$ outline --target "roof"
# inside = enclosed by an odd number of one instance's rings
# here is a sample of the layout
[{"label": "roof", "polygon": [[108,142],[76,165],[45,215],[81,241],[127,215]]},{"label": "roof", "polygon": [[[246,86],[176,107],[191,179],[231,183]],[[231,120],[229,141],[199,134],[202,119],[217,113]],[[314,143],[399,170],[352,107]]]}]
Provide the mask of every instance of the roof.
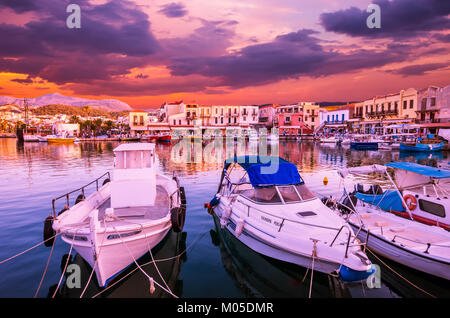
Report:
[{"label": "roof", "polygon": [[238,163],[242,168],[246,170],[252,186],[256,187],[260,187],[278,185],[300,184],[304,182],[298,172],[297,167],[293,164],[279,157],[269,156],[259,156],[254,155],[250,156],[243,156],[230,158],[225,161],[224,169],[226,170],[233,163]]},{"label": "roof", "polygon": [[127,151],[147,151],[154,150],[155,148],[155,144],[151,143],[125,143],[118,146],[118,147],[114,149],[114,152]]},{"label": "roof", "polygon": [[415,173],[433,178],[438,179],[450,178],[450,170],[446,170],[417,164],[408,162],[391,162],[384,165],[393,168],[403,170]]}]

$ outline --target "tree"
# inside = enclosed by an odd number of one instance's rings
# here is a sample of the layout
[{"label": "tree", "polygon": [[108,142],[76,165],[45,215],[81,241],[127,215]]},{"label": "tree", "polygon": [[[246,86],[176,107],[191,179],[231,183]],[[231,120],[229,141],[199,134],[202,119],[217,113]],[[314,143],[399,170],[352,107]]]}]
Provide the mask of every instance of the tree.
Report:
[{"label": "tree", "polygon": [[77,115],[72,115],[69,121],[70,123],[75,124],[80,123],[80,121]]}]

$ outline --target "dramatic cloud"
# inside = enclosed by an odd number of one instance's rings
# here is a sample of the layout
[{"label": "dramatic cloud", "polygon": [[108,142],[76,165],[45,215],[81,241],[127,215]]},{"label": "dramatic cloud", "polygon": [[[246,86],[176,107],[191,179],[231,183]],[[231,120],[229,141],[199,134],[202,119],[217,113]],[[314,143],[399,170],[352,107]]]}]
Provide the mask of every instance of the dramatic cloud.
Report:
[{"label": "dramatic cloud", "polygon": [[322,26],[328,31],[346,34],[350,36],[357,36],[387,38],[411,37],[423,34],[428,31],[445,30],[450,29],[450,20],[448,16],[450,13],[450,1],[442,0],[394,0],[390,1],[386,0],[373,1],[381,7],[381,28],[375,28],[371,29],[367,27],[366,22],[367,18],[370,14],[365,11],[355,7],[330,13],[325,13],[321,14],[320,19]]},{"label": "dramatic cloud", "polygon": [[150,31],[150,23],[146,14],[141,11],[136,5],[128,1],[114,0],[101,5],[92,5],[87,1],[79,1],[82,8],[82,27],[78,29],[67,29],[66,24],[67,15],[64,11],[69,1],[61,1],[47,0],[39,2],[40,6],[46,1],[46,6],[38,7],[38,11],[45,14],[40,20],[28,22],[23,26],[0,24],[0,71],[5,71],[29,74],[33,77],[40,77],[59,84],[73,81],[97,79],[106,79],[115,75],[126,74],[130,69],[145,65],[149,62],[148,58],[154,54],[160,49],[159,44]]},{"label": "dramatic cloud", "polygon": [[450,63],[427,63],[429,64],[424,64],[410,65],[399,69],[393,70],[389,70],[388,72],[401,75],[405,77],[408,76],[418,76],[423,75],[427,72],[448,68],[449,64]]},{"label": "dramatic cloud", "polygon": [[171,3],[164,5],[161,10],[157,11],[165,15],[166,17],[171,18],[175,18],[182,17],[188,14],[188,12],[183,4],[179,3]]},{"label": "dramatic cloud", "polygon": [[182,76],[193,74],[197,74],[209,77],[219,77],[220,85],[235,88],[262,85],[286,79],[308,76],[316,77],[349,72],[357,70],[383,66],[390,63],[404,61],[408,56],[410,48],[405,44],[395,49],[389,48],[378,51],[372,51],[361,49],[357,49],[344,54],[336,51],[326,51],[318,38],[311,36],[318,33],[312,30],[301,30],[276,37],[272,42],[248,46],[235,53],[214,57],[177,58],[169,67],[173,75]]}]

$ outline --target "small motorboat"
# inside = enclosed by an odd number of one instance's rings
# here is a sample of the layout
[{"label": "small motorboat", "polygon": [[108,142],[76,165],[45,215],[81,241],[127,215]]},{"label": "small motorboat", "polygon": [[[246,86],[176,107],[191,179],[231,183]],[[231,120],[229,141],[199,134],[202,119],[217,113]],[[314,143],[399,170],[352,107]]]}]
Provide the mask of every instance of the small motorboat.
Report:
[{"label": "small motorboat", "polygon": [[307,188],[295,165],[278,157],[258,156],[243,156],[226,160],[217,194],[207,205],[211,214],[219,221],[222,227],[251,249],[263,255],[286,262],[308,268],[315,259],[320,265],[313,269],[325,273],[339,272],[343,280],[352,281],[365,279],[374,272],[374,268],[362,249],[353,232],[345,221],[326,206]]},{"label": "small motorboat", "polygon": [[333,143],[335,144],[340,142],[341,140],[341,139],[335,136],[332,136],[328,137],[321,137],[320,139],[320,143]]},{"label": "small motorboat", "polygon": [[[376,172],[385,175],[392,185],[387,189],[383,189],[378,185],[372,185],[368,190],[361,185],[357,185],[352,193],[344,192],[343,200],[341,200],[343,215],[348,221],[350,225],[357,233],[358,238],[376,253],[401,264],[432,275],[450,280],[450,183],[450,171],[407,162],[394,162],[383,165],[375,165],[341,169],[339,173],[343,179],[349,174],[362,175]],[[389,169],[394,169],[395,181],[391,178]]]},{"label": "small motorboat", "polygon": [[75,137],[67,137],[59,136],[55,136],[53,137],[48,137],[46,138],[48,143],[73,143],[75,141]]},{"label": "small motorboat", "polygon": [[424,140],[417,140],[416,142],[408,143],[401,143],[400,146],[400,151],[424,152],[441,151],[445,145],[444,142],[439,142]]},{"label": "small motorboat", "polygon": [[354,150],[378,150],[378,142],[366,142],[364,141],[360,142],[356,141],[350,143],[350,148]]},{"label": "small motorboat", "polygon": [[[96,185],[96,191],[85,198],[86,186],[61,196],[52,201],[53,213],[46,220],[44,226],[44,241],[57,233],[61,233],[62,240],[73,247],[91,267],[95,269],[97,280],[100,286],[106,286],[109,281],[134,262],[148,252],[163,239],[171,228],[176,232],[180,232],[183,227],[186,208],[186,202],[183,188],[179,186],[178,180],[156,172],[156,162],[155,144],[147,143],[126,143],[114,149],[114,168],[111,182],[109,172],[102,176],[104,178],[103,185],[99,186],[101,179],[95,180],[88,185]],[[65,206],[57,215],[55,205],[60,199],[64,201]],[[80,192],[75,201],[75,205],[69,207],[69,196]],[[54,244],[54,239],[47,242],[46,246]]]},{"label": "small motorboat", "polygon": [[157,140],[159,142],[166,143],[170,143],[171,141],[171,135],[169,134],[160,134],[162,135],[158,135]]},{"label": "small motorboat", "polygon": [[24,137],[24,142],[38,142],[40,141],[39,137],[41,136],[35,135],[26,135],[22,136]]}]

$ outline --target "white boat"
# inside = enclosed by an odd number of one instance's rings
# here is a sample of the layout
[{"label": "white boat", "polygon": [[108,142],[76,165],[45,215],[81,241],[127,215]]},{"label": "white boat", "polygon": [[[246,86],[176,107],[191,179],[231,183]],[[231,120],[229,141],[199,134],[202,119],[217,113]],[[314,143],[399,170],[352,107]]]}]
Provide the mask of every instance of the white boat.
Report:
[{"label": "white boat", "polygon": [[62,240],[71,246],[95,269],[97,280],[100,286],[106,286],[109,281],[159,243],[172,227],[177,232],[181,231],[184,224],[185,204],[184,190],[178,184],[177,180],[156,172],[156,160],[155,145],[148,143],[126,143],[114,149],[114,168],[111,182],[108,178],[99,188],[99,179],[93,182],[98,186],[96,191],[84,199],[84,186],[72,207],[63,210],[56,216],[55,203],[59,198],[69,201],[69,193],[53,200],[53,216],[49,216],[46,220],[44,230],[44,238],[52,237],[52,229],[57,233],[61,233]]},{"label": "white boat", "polygon": [[37,135],[26,135],[22,136],[24,137],[24,142],[39,142],[40,140],[39,141],[39,136]]},{"label": "white boat", "polygon": [[373,273],[374,269],[370,261],[362,250],[361,245],[352,241],[356,240],[354,233],[345,221],[323,204],[305,185],[295,165],[278,157],[256,156],[235,157],[226,161],[218,191],[214,199],[207,205],[214,217],[219,219],[222,227],[228,231],[249,248],[268,257],[306,267],[310,266],[314,256],[316,263],[315,270],[325,273],[339,272],[342,278],[349,281],[365,279]]},{"label": "white boat", "polygon": [[[369,190],[358,184],[353,193],[347,194],[343,204],[356,212],[345,215],[353,229],[357,230],[358,238],[376,253],[394,261],[417,270],[439,277],[450,280],[450,201],[449,197],[450,189],[450,171],[406,162],[393,162],[383,166],[379,165],[365,166],[339,170],[340,175],[344,178],[349,174],[365,174],[375,172],[384,173],[391,182],[391,188],[383,190],[380,186],[374,185]],[[390,176],[388,168],[393,169],[395,174],[395,182]]]},{"label": "white boat", "polygon": [[337,137],[333,136],[329,136],[331,137],[321,137],[320,139],[320,143],[333,143],[335,144],[341,141],[341,139]]}]

